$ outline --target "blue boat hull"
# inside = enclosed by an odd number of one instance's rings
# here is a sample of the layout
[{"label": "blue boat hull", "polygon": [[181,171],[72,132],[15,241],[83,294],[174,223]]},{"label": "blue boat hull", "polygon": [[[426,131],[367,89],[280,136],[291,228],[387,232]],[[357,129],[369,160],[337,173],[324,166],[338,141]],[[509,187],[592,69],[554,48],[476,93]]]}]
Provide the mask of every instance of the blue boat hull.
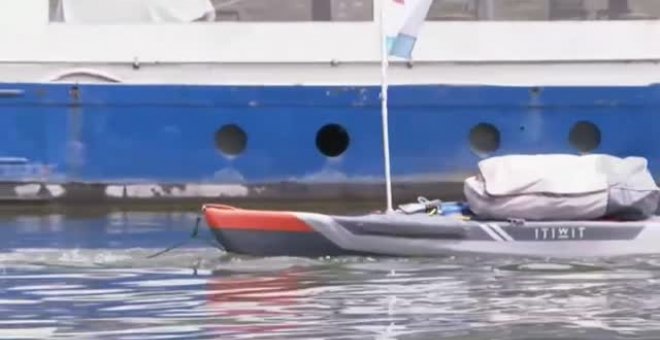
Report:
[{"label": "blue boat hull", "polygon": [[[47,197],[65,197],[73,192],[72,184],[94,186],[97,196],[115,198],[248,197],[283,183],[303,186],[298,196],[309,194],[306,185],[337,184],[325,196],[340,198],[347,193],[340,185],[350,188],[368,184],[380,187],[384,178],[379,90],[379,86],[184,86],[33,84],[1,84],[0,91],[0,180],[10,185],[6,198],[12,195],[11,186],[17,183],[40,183]],[[390,138],[393,176],[398,182],[437,183],[459,182],[474,170],[481,156],[515,153],[579,152],[569,139],[582,143],[583,151],[647,157],[653,175],[660,179],[660,87],[540,87],[430,86],[394,86],[390,88]],[[287,194],[286,186],[276,190]],[[13,194],[26,196],[16,189]],[[45,184],[61,185],[59,189]]]}]

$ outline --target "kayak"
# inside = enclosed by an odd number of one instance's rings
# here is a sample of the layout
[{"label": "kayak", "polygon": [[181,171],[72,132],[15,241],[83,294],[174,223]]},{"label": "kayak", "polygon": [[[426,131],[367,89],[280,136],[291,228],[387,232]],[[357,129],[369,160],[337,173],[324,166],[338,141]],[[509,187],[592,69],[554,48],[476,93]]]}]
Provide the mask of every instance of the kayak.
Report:
[{"label": "kayak", "polygon": [[367,256],[427,257],[461,255],[505,255],[554,258],[583,257],[604,257],[653,254],[660,254],[660,215],[637,221],[598,220],[534,221],[517,220],[495,221],[478,220],[461,214],[443,215],[426,211],[408,212],[398,210],[391,212],[379,212],[356,216],[331,215],[309,212],[254,210],[216,204],[208,204],[201,207],[208,226],[224,249],[230,253],[257,256],[282,256],[313,257],[350,255]]}]

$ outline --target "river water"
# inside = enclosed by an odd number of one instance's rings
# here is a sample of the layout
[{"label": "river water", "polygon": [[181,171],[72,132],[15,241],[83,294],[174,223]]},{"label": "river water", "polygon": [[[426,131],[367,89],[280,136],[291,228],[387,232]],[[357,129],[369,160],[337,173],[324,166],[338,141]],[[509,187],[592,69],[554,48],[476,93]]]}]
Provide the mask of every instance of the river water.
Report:
[{"label": "river water", "polygon": [[[5,214],[0,217],[0,289],[0,338],[7,339],[270,339],[570,339],[659,339],[660,332],[660,258],[623,258],[606,261],[549,262],[537,259],[460,257],[403,259],[399,258],[256,258],[226,254],[216,246],[205,227],[197,239],[189,238],[197,214],[188,212],[86,212],[88,213]],[[168,246],[188,240],[184,246],[155,257],[149,257]]]}]

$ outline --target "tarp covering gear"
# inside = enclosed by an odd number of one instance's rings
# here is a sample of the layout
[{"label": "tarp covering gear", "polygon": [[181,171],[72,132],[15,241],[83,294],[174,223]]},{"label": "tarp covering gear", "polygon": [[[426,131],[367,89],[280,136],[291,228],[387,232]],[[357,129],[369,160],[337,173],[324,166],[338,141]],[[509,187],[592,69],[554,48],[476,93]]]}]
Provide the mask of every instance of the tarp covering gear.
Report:
[{"label": "tarp covering gear", "polygon": [[647,160],[640,157],[631,157],[621,158],[609,155],[597,154],[589,155],[550,154],[546,155],[510,155],[495,157],[483,160],[478,164],[479,172],[476,176],[469,177],[464,184],[464,193],[472,212],[480,218],[502,220],[513,218],[520,218],[530,220],[590,220],[608,217],[627,220],[641,220],[651,217],[657,210],[660,200],[660,191],[647,167]]}]

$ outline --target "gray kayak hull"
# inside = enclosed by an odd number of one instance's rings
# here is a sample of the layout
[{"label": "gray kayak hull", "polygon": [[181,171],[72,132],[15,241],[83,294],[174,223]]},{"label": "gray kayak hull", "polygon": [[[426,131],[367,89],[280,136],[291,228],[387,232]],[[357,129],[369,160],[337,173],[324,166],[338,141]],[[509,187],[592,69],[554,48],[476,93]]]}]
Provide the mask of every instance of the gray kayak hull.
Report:
[{"label": "gray kayak hull", "polygon": [[204,213],[209,227],[226,250],[235,253],[260,256],[305,256],[372,255],[395,256],[446,256],[466,254],[485,254],[564,258],[579,257],[605,257],[650,254],[660,254],[660,217],[635,222],[601,221],[584,221],[520,222],[462,220],[458,218],[423,214],[404,214],[399,212],[358,216],[338,216],[304,212],[274,212],[205,206]]}]

